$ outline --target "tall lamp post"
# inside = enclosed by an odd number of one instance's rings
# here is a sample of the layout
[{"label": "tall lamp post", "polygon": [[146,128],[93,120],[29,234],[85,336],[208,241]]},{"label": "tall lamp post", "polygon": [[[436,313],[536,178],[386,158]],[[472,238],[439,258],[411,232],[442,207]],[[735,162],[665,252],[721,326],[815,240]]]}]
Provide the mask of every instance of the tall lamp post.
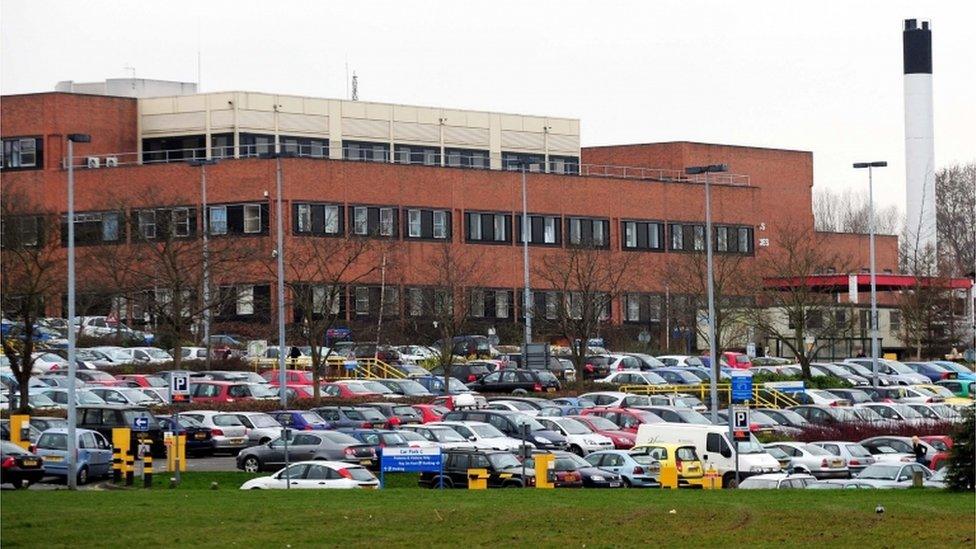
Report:
[{"label": "tall lamp post", "polygon": [[208,165],[213,165],[217,163],[217,159],[193,159],[188,164],[201,168],[201,196],[203,221],[202,225],[203,231],[202,239],[203,251],[203,283],[202,294],[204,302],[203,321],[203,340],[206,351],[206,368],[208,372],[211,368],[211,343],[210,338],[211,314],[209,267],[209,218],[207,194],[207,174],[206,169]]},{"label": "tall lamp post", "polygon": [[852,168],[859,169],[868,169],[869,179],[869,250],[870,272],[871,314],[871,349],[872,371],[872,382],[875,387],[879,385],[878,374],[878,359],[879,355],[878,332],[878,319],[876,285],[875,240],[876,223],[873,202],[873,168],[887,167],[887,161],[874,161],[854,163]]},{"label": "tall lamp post", "polygon": [[523,300],[524,325],[523,364],[524,368],[527,360],[527,346],[532,340],[531,294],[529,272],[529,258],[528,243],[530,231],[528,222],[527,207],[527,170],[529,164],[527,160],[520,161],[521,173],[522,221],[521,223],[522,233],[524,289]]},{"label": "tall lamp post", "polygon": [[685,167],[685,174],[690,175],[704,175],[705,200],[707,275],[708,312],[709,335],[710,383],[711,421],[717,424],[718,416],[717,381],[719,366],[717,358],[716,335],[713,269],[713,237],[711,213],[709,173],[726,172],[728,168],[727,164],[716,164],[712,165]]},{"label": "tall lamp post", "polygon": [[68,293],[67,313],[68,317],[68,357],[68,407],[67,414],[69,449],[67,453],[67,481],[69,489],[77,490],[77,477],[75,472],[77,465],[77,456],[73,450],[76,438],[77,415],[76,406],[76,330],[75,291],[76,287],[75,274],[74,205],[74,178],[73,163],[74,159],[73,148],[74,143],[90,143],[91,137],[87,134],[74,133],[67,136],[67,225],[68,253],[67,257]]}]

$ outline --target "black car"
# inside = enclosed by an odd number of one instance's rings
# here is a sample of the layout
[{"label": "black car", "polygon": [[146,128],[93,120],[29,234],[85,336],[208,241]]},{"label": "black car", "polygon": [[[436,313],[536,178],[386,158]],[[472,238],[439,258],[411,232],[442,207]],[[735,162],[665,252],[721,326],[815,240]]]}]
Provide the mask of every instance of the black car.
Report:
[{"label": "black car", "polygon": [[[538,448],[553,450],[568,450],[569,444],[567,440],[563,435],[547,429],[535,419],[522,413],[509,411],[481,409],[473,410],[454,410],[444,415],[441,421],[478,421],[491,424],[508,436],[529,442]],[[527,434],[523,430],[522,425],[527,425]]]},{"label": "black car", "polygon": [[[339,461],[361,465],[368,468],[375,468],[377,463],[376,453],[372,447],[344,433],[333,431],[292,431],[288,444],[288,460],[293,463],[299,461],[316,460]],[[263,445],[253,446],[242,450],[236,458],[237,468],[248,472],[273,471],[285,466],[285,442],[280,438]]]},{"label": "black car", "polygon": [[[490,374],[492,370],[488,365],[482,362],[468,362],[455,364],[451,366],[451,377],[456,378],[465,383],[469,383],[477,381]],[[443,377],[444,373],[444,368],[440,365],[429,370],[432,375]]]},{"label": "black car", "polygon": [[542,370],[518,369],[507,369],[494,372],[476,381],[467,384],[468,388],[482,392],[487,392],[521,394],[548,392],[558,391],[561,387],[559,381],[552,373]]},{"label": "black car", "polygon": [[621,488],[624,484],[621,476],[613,472],[596,467],[574,453],[568,452],[553,452],[535,451],[526,461],[527,466],[535,467],[535,458],[540,455],[551,453],[554,457],[553,469],[554,473],[554,486],[558,487],[611,488]]},{"label": "black car", "polygon": [[106,404],[102,405],[86,405],[77,407],[77,427],[93,430],[98,432],[111,442],[112,430],[116,428],[127,428],[132,429],[137,418],[148,418],[148,431],[131,431],[131,448],[135,449],[141,440],[151,445],[151,452],[154,457],[165,457],[165,449],[162,430],[154,415],[147,408],[138,406],[115,404]]},{"label": "black car", "polygon": [[854,404],[859,404],[873,401],[871,395],[862,388],[857,389],[829,389],[830,393],[835,395],[840,398],[844,399]]},{"label": "black car", "polygon": [[185,435],[186,439],[186,443],[185,449],[188,454],[196,456],[205,456],[213,454],[215,447],[215,443],[212,436],[212,429],[205,426],[193,418],[185,416],[181,416],[177,423],[172,416],[156,416],[164,432],[170,432]]},{"label": "black car", "polygon": [[614,360],[612,357],[601,355],[591,355],[584,358],[583,376],[584,380],[602,379],[610,375],[611,371],[611,365]]},{"label": "black car", "polygon": [[0,463],[2,467],[0,471],[0,483],[9,483],[16,489],[25,488],[32,484],[40,481],[44,476],[43,462],[42,458],[9,441],[0,441]]},{"label": "black car", "polygon": [[[540,369],[547,370],[558,378],[565,380],[567,368],[565,363],[561,361],[559,357],[550,356],[545,368],[536,368],[532,366],[528,369]],[[510,368],[522,368],[522,353],[510,353],[499,357],[503,360],[507,360]]]},{"label": "black car", "polygon": [[483,469],[487,471],[487,488],[531,487],[535,485],[534,469],[525,466],[525,476],[522,475],[523,465],[512,453],[501,451],[489,451],[470,449],[450,449],[443,452],[443,476],[438,472],[422,472],[417,485],[424,488],[438,488],[443,478],[443,488],[467,488],[469,482],[468,469]]},{"label": "black car", "polygon": [[411,405],[386,402],[372,402],[361,404],[362,407],[374,408],[379,411],[389,419],[388,424],[392,426],[410,424],[418,424],[422,423],[422,417]]}]

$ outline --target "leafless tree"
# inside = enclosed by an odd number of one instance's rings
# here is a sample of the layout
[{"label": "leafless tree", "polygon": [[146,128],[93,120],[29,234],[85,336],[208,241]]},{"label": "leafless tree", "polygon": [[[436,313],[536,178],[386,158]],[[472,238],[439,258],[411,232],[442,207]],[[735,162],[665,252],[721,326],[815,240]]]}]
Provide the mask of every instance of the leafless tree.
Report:
[{"label": "leafless tree", "polygon": [[937,205],[936,209],[939,252],[944,266],[949,270],[943,273],[948,276],[964,276],[976,269],[976,195],[976,161],[961,165],[955,165],[939,170],[936,174],[936,185]]},{"label": "leafless tree", "polygon": [[582,381],[587,350],[588,340],[596,335],[601,325],[610,321],[611,305],[621,294],[624,288],[631,287],[633,254],[614,255],[608,250],[585,245],[567,247],[564,251],[544,255],[534,270],[537,292],[552,291],[556,301],[546,299],[545,314],[536,314],[536,318],[546,318],[548,326],[570,342],[571,356],[577,373],[576,378]]},{"label": "leafless tree", "polygon": [[0,295],[4,316],[20,324],[19,334],[3,338],[2,347],[19,386],[19,413],[29,413],[29,381],[33,371],[37,320],[45,316],[45,303],[64,288],[66,263],[58,242],[56,217],[50,212],[44,212],[26,197],[5,187],[2,196],[0,221],[3,227],[0,255]]},{"label": "leafless tree", "polygon": [[758,258],[755,268],[765,277],[754,290],[757,300],[757,307],[749,311],[749,319],[758,331],[781,342],[792,352],[801,366],[803,378],[810,379],[810,364],[822,349],[831,344],[833,339],[847,337],[853,334],[854,324],[853,309],[837,304],[830,295],[807,283],[807,277],[831,266],[838,272],[849,272],[850,258],[837,253],[815,230],[794,224],[783,229],[775,240],[771,252]]},{"label": "leafless tree", "polygon": [[[325,345],[327,334],[341,317],[343,309],[341,305],[345,298],[344,287],[375,276],[382,264],[382,256],[390,252],[388,244],[381,240],[357,237],[342,238],[324,237],[308,237],[296,242],[287,251],[285,258],[286,285],[289,289],[296,320],[300,323],[303,341],[310,347],[313,376],[313,398],[320,398],[320,382],[332,350]],[[381,304],[379,315],[382,314],[385,304]]]},{"label": "leafless tree", "polygon": [[[869,232],[870,222],[870,209],[867,193],[854,191],[850,189],[837,193],[828,189],[819,189],[814,192],[813,199],[813,210],[816,230],[826,232],[859,233],[863,234]],[[895,206],[880,208],[875,205],[876,233],[881,234],[898,234],[901,223],[901,215]]]}]

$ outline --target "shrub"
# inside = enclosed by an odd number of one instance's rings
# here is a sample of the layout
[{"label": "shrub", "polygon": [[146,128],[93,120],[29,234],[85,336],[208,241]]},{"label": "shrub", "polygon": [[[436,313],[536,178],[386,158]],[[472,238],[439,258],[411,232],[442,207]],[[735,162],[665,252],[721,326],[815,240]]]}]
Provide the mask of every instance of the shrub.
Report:
[{"label": "shrub", "polygon": [[800,381],[804,382],[806,388],[817,389],[844,388],[850,388],[854,386],[842,378],[831,376],[820,376],[809,379],[804,379],[799,376],[778,375],[770,373],[763,372],[753,374],[753,383],[756,385],[767,382]]},{"label": "shrub", "polygon": [[968,406],[963,412],[963,421],[952,431],[953,445],[950,451],[946,475],[946,483],[948,488],[954,490],[976,490],[976,448],[976,442],[974,438],[976,430],[976,409],[972,406]]},{"label": "shrub", "polygon": [[795,438],[801,442],[811,442],[833,440],[857,442],[872,437],[885,435],[909,437],[913,436],[944,435],[954,432],[955,426],[952,422],[936,422],[917,425],[890,422],[870,423],[859,422],[855,423],[842,423],[831,425],[819,425],[807,424]]}]

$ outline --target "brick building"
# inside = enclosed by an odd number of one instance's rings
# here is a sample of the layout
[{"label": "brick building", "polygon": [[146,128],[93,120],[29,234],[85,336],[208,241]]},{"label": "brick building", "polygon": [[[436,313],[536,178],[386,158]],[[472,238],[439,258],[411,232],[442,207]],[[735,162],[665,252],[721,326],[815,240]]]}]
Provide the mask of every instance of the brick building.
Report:
[{"label": "brick building", "polygon": [[[475,295],[485,302],[471,313],[501,331],[520,322],[523,283],[521,233],[521,162],[532,165],[526,177],[531,261],[537,266],[542,258],[584,240],[630,262],[639,273],[608,311],[612,323],[638,326],[660,336],[670,315],[667,283],[660,274],[669,262],[704,250],[704,196],[701,176],[684,176],[684,166],[728,163],[729,173],[711,174],[716,253],[744,256],[743,267],[750,270],[764,254],[776,254],[777,236],[784,230],[812,230],[813,165],[811,152],[686,142],[580,147],[579,120],[239,92],[147,97],[124,97],[52,92],[2,97],[3,179],[5,198],[13,193],[38,212],[62,217],[61,235],[43,235],[65,244],[63,217],[66,210],[66,136],[70,133],[90,133],[92,142],[75,144],[76,242],[84,246],[79,251],[79,288],[84,288],[86,249],[129,245],[155,233],[165,223],[179,238],[198,239],[206,226],[212,241],[227,239],[262,251],[216,283],[240,296],[238,305],[217,319],[270,326],[275,280],[270,251],[275,247],[276,168],[281,165],[285,252],[310,240],[362,235],[385,240],[396,267],[382,277],[392,303],[383,309],[392,320],[421,323],[425,312],[411,305],[412,295],[438,284],[425,267],[445,244],[478,256],[481,268]],[[349,326],[366,325],[379,313],[379,271],[343,289],[341,313]],[[865,235],[823,235],[827,242],[866,267],[867,243]],[[878,270],[897,269],[897,238],[881,236],[878,242]],[[203,209],[201,190],[202,167],[189,164],[192,159],[219,160],[206,168],[207,208]],[[534,276],[536,315],[543,317],[548,293]],[[61,315],[56,295],[47,304],[48,314]],[[111,301],[103,301],[88,314],[106,314]],[[277,149],[291,158],[268,158]],[[379,261],[375,253],[362,261]],[[138,322],[138,311],[127,312]]]}]

